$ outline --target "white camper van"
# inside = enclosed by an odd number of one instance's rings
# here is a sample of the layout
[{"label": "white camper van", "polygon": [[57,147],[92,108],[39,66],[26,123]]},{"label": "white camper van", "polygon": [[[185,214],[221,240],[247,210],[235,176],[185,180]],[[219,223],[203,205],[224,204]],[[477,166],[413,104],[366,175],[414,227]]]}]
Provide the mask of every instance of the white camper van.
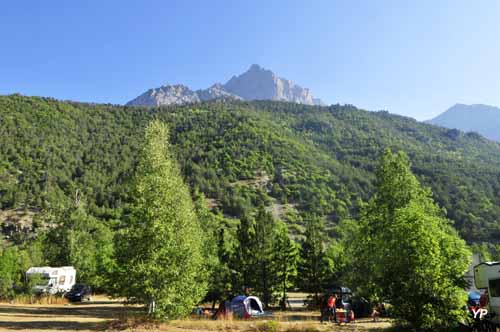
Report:
[{"label": "white camper van", "polygon": [[488,310],[491,314],[495,314],[492,318],[492,322],[496,325],[500,324],[500,262],[484,262],[479,264],[474,267],[474,276],[475,284],[476,288],[480,289],[484,289],[488,290],[489,304]]},{"label": "white camper van", "polygon": [[34,286],[35,292],[40,293],[44,293],[55,294],[61,292],[65,292],[69,291],[76,282],[76,270],[71,266],[66,266],[62,267],[33,267],[29,268],[25,275],[27,279],[34,275],[40,275],[42,279],[41,284]]}]

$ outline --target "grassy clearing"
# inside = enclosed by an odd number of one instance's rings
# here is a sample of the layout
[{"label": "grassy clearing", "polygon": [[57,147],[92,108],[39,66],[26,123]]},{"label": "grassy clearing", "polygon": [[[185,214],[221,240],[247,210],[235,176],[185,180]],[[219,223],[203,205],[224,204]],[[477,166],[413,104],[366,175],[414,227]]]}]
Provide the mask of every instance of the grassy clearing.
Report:
[{"label": "grassy clearing", "polygon": [[190,318],[163,323],[156,322],[145,317],[142,310],[136,306],[126,306],[117,301],[111,301],[104,297],[93,302],[69,304],[0,304],[0,331],[42,331],[46,332],[77,331],[83,332],[100,331],[149,331],[199,332],[203,331],[214,332],[313,332],[340,331],[379,332],[388,332],[392,326],[391,321],[372,322],[365,318],[354,323],[339,325],[329,323],[321,324],[318,320],[318,313],[311,311],[301,311],[275,312],[271,318],[255,320],[212,320],[208,318]]},{"label": "grassy clearing", "polygon": [[[333,324],[323,324],[313,321],[304,321],[282,322],[276,320],[262,321],[209,321],[205,320],[201,321],[187,320],[178,320],[173,322],[156,325],[154,330],[163,331],[175,331],[196,332],[207,331],[261,332],[314,332],[337,331],[387,331],[391,330],[392,326],[391,322],[379,322],[375,323],[367,321],[341,325]],[[131,331],[143,331],[141,326],[136,326]]]},{"label": "grassy clearing", "polygon": [[110,330],[133,331],[158,331],[199,332],[203,331],[214,332],[220,331],[227,332],[318,332],[335,331],[384,332],[391,331],[393,327],[392,322],[388,320],[376,322],[366,319],[361,319],[354,323],[345,324],[319,323],[316,312],[288,312],[286,313],[275,313],[271,319],[253,320],[238,320],[234,319],[224,320],[197,319],[193,318],[172,321],[167,323],[160,323],[152,321],[139,317],[134,318],[128,317],[124,320],[114,322],[109,325]]}]

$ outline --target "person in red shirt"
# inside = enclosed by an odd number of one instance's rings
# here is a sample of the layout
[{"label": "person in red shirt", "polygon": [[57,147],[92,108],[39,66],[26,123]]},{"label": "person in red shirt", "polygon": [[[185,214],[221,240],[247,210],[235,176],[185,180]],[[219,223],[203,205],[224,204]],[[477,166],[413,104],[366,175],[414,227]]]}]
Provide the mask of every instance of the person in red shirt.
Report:
[{"label": "person in red shirt", "polygon": [[335,293],[328,298],[327,304],[329,316],[329,321],[330,319],[330,317],[333,316],[333,320],[336,322],[337,322],[336,311],[336,302],[337,298]]},{"label": "person in red shirt", "polygon": [[480,296],[479,302],[479,306],[482,308],[484,308],[488,306],[489,298],[488,294],[488,290],[485,290]]}]

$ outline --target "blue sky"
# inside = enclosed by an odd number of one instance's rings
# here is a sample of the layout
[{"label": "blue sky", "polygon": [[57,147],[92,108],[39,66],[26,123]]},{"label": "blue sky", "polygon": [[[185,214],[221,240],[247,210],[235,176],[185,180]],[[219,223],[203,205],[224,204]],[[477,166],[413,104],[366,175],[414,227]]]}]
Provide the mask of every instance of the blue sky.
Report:
[{"label": "blue sky", "polygon": [[0,51],[0,94],[19,93],[82,101],[124,103],[148,89],[167,83],[183,83],[195,89],[207,87],[215,82],[226,82],[232,75],[242,73],[253,63],[257,63],[312,90],[314,94],[329,103],[349,103],[370,110],[384,109],[421,120],[431,118],[456,103],[482,103],[500,106],[500,1],[381,1],[319,1],[236,0],[230,1],[112,1],[12,1],[3,1],[0,16],[0,32],[2,43]]}]

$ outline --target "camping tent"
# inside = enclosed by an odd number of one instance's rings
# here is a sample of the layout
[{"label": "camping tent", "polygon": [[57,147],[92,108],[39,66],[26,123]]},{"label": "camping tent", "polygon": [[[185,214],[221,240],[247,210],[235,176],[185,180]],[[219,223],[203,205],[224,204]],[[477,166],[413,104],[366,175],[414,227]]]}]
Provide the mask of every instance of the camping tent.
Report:
[{"label": "camping tent", "polygon": [[264,315],[263,307],[261,301],[257,297],[253,296],[248,296],[240,295],[232,299],[230,303],[230,309],[235,316],[242,318],[251,318],[249,317]]}]

